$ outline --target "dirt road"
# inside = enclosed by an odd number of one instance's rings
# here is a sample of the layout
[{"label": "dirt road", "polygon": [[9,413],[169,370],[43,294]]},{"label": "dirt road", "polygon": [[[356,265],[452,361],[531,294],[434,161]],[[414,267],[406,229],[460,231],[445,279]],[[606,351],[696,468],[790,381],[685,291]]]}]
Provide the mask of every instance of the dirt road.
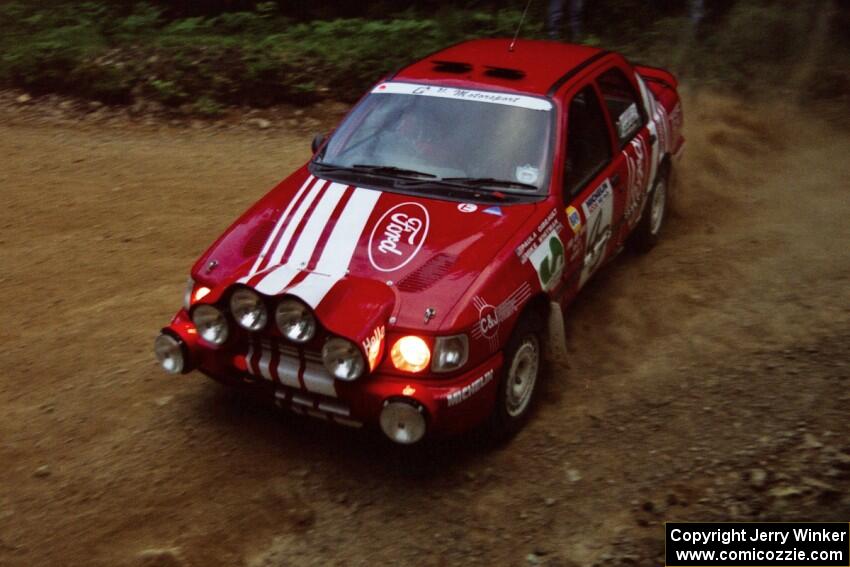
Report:
[{"label": "dirt road", "polygon": [[437,448],[426,458],[397,454],[368,436],[287,418],[235,396],[197,374],[176,378],[161,374],[151,356],[152,338],[178,307],[187,271],[197,255],[241,211],[309,155],[309,136],[275,129],[260,131],[40,124],[7,113],[0,117],[0,343],[0,566],[32,566],[545,565],[659,565],[665,520],[850,519],[850,136],[797,110],[753,107],[704,93],[686,100],[687,153],[680,170],[676,208],[661,245],[645,258],[623,255],[602,271],[567,315],[569,367],[552,370],[538,412],[527,429],[505,448],[483,448],[474,438]]}]

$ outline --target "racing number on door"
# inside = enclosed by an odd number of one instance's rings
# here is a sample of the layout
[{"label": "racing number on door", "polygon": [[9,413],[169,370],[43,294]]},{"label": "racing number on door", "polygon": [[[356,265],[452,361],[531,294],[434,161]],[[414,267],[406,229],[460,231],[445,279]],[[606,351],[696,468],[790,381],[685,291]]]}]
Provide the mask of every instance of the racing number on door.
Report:
[{"label": "racing number on door", "polygon": [[603,261],[612,235],[612,226],[614,211],[614,200],[613,187],[609,178],[612,168],[613,152],[609,129],[600,101],[592,86],[587,86],[577,93],[570,102],[567,124],[567,150],[564,186],[565,200],[580,203],[581,212],[571,206],[567,211],[567,217],[575,233],[579,213],[584,217],[584,249],[579,286],[583,285]]},{"label": "racing number on door", "polygon": [[582,204],[582,209],[588,229],[585,232],[585,256],[579,286],[583,285],[602,263],[612,232],[613,202],[613,192],[610,180],[606,178]]}]

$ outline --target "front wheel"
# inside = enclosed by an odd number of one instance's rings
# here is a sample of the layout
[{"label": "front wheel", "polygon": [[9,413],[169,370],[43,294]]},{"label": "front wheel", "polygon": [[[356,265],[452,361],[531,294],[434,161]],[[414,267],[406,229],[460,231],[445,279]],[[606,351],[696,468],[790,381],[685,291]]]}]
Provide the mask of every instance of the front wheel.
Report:
[{"label": "front wheel", "polygon": [[634,231],[631,239],[635,250],[641,253],[649,252],[659,241],[661,230],[667,213],[669,181],[669,166],[665,168],[659,175],[654,187],[648,197],[648,201],[642,217]]},{"label": "front wheel", "polygon": [[507,438],[520,430],[527,420],[533,407],[543,364],[541,334],[539,326],[533,324],[531,317],[527,314],[518,323],[505,349],[505,360],[499,381],[496,404],[492,418],[492,427],[498,438]]}]

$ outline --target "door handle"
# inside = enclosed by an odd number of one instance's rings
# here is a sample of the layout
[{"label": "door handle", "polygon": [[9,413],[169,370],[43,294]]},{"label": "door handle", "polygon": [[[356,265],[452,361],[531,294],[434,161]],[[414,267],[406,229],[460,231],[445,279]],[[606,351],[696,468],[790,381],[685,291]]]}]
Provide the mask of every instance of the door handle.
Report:
[{"label": "door handle", "polygon": [[621,178],[619,173],[615,173],[611,178],[611,183],[614,188],[615,188],[619,185],[620,181]]}]

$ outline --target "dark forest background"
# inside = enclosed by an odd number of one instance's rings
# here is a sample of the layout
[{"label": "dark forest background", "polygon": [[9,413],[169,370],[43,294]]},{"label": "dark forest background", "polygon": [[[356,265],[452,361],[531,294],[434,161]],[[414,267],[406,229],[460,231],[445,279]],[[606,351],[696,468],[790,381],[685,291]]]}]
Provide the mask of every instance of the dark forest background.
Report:
[{"label": "dark forest background", "polygon": [[[513,35],[526,3],[501,0],[436,1],[383,0],[362,2],[287,0],[260,2],[245,0],[125,0],[78,2],[45,0],[38,2],[0,2],[0,86],[23,89],[35,95],[56,92],[113,104],[129,104],[142,100],[179,113],[215,116],[231,105],[266,106],[281,103],[308,104],[323,99],[350,101],[387,71],[441,47],[468,38]],[[704,0],[702,16],[695,20],[688,0],[585,0],[579,41],[622,51],[633,60],[673,68],[686,82],[773,96],[779,94],[850,102],[850,8],[845,0]],[[521,37],[544,38],[547,0],[533,1]]]}]

